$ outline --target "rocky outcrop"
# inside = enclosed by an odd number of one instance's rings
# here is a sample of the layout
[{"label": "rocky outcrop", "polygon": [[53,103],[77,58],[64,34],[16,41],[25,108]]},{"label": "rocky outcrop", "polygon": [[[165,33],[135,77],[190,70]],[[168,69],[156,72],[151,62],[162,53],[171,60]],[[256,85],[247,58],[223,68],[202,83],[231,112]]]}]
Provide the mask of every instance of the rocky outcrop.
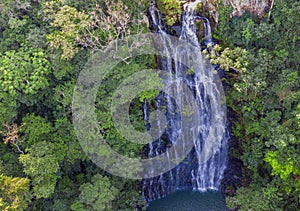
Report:
[{"label": "rocky outcrop", "polygon": [[[226,6],[232,6],[233,8],[233,12],[231,13],[231,17],[244,15],[242,14],[245,12],[249,12],[253,14],[257,14],[260,18],[261,17],[273,6],[274,0],[223,0],[222,3]],[[182,0],[181,3],[183,6],[184,10],[195,10],[201,13],[209,19],[213,27],[217,25],[218,21],[219,0]]]},{"label": "rocky outcrop", "polygon": [[191,0],[189,1],[183,1],[183,6],[184,10],[189,11],[196,11],[202,15],[206,17],[207,17],[210,21],[213,28],[218,22],[218,0],[197,0],[191,1]]},{"label": "rocky outcrop", "polygon": [[245,12],[247,11],[253,14],[257,14],[260,17],[262,17],[265,13],[271,6],[273,4],[274,0],[225,0],[222,2],[226,5],[231,5],[233,8],[234,9],[232,13],[231,12],[231,17],[236,16],[240,16]]}]

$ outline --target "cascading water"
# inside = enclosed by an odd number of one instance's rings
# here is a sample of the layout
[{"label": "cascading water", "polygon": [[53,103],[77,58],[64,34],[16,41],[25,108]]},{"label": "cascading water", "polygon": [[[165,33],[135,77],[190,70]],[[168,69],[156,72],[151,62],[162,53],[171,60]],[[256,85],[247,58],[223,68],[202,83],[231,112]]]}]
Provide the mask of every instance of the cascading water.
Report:
[{"label": "cascading water", "polygon": [[[226,167],[227,157],[227,143],[228,137],[227,133],[221,130],[219,133],[224,133],[222,141],[213,155],[205,163],[201,162],[204,153],[205,141],[208,135],[211,124],[211,112],[214,107],[214,100],[209,97],[214,95],[213,89],[202,82],[199,79],[190,69],[176,61],[176,58],[171,58],[169,50],[178,51],[175,55],[179,57],[185,54],[188,56],[189,52],[179,52],[183,50],[172,48],[172,42],[165,36],[164,41],[165,49],[163,54],[167,56],[157,58],[159,68],[168,72],[170,76],[163,77],[163,82],[166,86],[171,83],[176,84],[174,90],[178,98],[176,101],[166,94],[162,93],[157,97],[154,107],[165,111],[166,119],[166,129],[160,125],[165,124],[162,122],[156,122],[158,129],[157,133],[162,134],[159,138],[148,145],[148,158],[157,156],[161,153],[166,152],[168,156],[167,148],[171,147],[176,143],[176,138],[181,131],[180,118],[181,118],[176,105],[190,102],[185,102],[182,96],[183,91],[178,81],[183,81],[194,93],[199,109],[199,125],[195,125],[200,133],[192,135],[194,147],[185,160],[169,172],[160,175],[154,178],[143,180],[143,196],[148,201],[160,198],[176,190],[191,188],[195,190],[204,191],[211,189],[218,190]],[[205,38],[204,45],[212,44],[211,32],[209,22],[205,17],[198,16],[192,13],[187,13],[182,16],[182,24],[179,39],[184,40],[201,49],[196,32],[196,20],[202,20],[204,27],[204,32]],[[149,14],[154,32],[158,33],[162,36],[167,35],[167,30],[164,26],[163,21],[159,12],[153,4],[149,10]],[[213,73],[214,68],[210,65],[208,66],[203,63],[203,67],[199,67],[201,74],[205,76]],[[144,112],[144,119],[148,124],[149,118],[149,102],[145,101],[143,106]],[[186,148],[183,144],[182,148]]]}]

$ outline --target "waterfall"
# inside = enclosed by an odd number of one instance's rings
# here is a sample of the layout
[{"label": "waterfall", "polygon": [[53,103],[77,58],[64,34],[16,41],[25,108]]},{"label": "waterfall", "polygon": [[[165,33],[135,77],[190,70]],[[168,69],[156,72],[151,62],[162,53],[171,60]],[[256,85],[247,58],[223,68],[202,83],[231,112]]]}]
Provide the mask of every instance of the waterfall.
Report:
[{"label": "waterfall", "polygon": [[[169,74],[162,78],[165,85],[174,84],[173,91],[179,98],[175,100],[163,92],[156,98],[155,107],[165,111],[166,118],[166,122],[155,122],[158,128],[157,133],[161,134],[158,139],[148,144],[148,157],[151,158],[157,156],[161,153],[166,152],[168,157],[168,148],[173,146],[182,129],[180,123],[181,117],[178,111],[178,105],[188,103],[182,95],[185,92],[179,82],[184,82],[192,91],[195,96],[199,110],[199,124],[190,126],[197,128],[198,133],[192,134],[190,137],[194,143],[194,147],[184,161],[168,172],[150,179],[144,179],[142,183],[142,190],[145,200],[150,201],[164,196],[177,190],[184,189],[192,189],[196,191],[219,190],[224,171],[226,167],[227,157],[227,149],[228,133],[222,129],[214,131],[222,136],[222,142],[217,147],[212,156],[207,161],[203,162],[203,156],[207,153],[205,148],[211,124],[211,111],[216,108],[214,98],[209,96],[214,96],[215,88],[204,83],[185,66],[176,61],[176,58],[170,58],[171,51],[175,51],[175,55],[179,58],[183,56],[189,56],[189,52],[184,52],[184,49],[177,49],[172,46],[172,42],[165,36],[164,41],[164,53],[165,57],[157,57],[159,69],[167,71]],[[196,31],[196,20],[202,20],[204,27],[204,45],[213,44],[209,21],[204,17],[189,12],[182,15],[182,22],[179,39],[184,40],[201,49]],[[161,15],[155,6],[151,5],[149,9],[149,14],[153,32],[158,33],[164,36],[168,34],[168,29],[164,24]],[[207,65],[204,60],[202,65],[199,69],[201,76],[205,77],[214,74],[212,65]],[[149,102],[145,101],[143,106],[144,118],[147,126],[149,119]],[[185,148],[184,142],[181,148]],[[161,126],[166,123],[166,127]]]}]

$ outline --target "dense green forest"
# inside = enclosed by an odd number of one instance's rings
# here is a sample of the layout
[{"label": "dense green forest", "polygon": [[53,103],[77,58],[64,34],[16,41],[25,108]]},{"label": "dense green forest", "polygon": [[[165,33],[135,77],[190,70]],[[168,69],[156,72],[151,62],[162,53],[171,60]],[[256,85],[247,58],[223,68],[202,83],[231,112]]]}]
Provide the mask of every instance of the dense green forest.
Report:
[{"label": "dense green forest", "polygon": [[[89,0],[85,1],[71,0],[27,0],[0,0],[0,175],[0,210],[135,210],[146,206],[141,193],[140,181],[122,178],[109,174],[95,165],[83,151],[76,137],[72,123],[72,102],[73,90],[80,71],[93,53],[106,47],[110,41],[133,34],[149,32],[147,9],[151,1],[143,0]],[[225,70],[224,80],[231,131],[231,138],[235,145],[229,148],[230,156],[242,162],[242,182],[224,188],[227,192],[226,201],[229,208],[244,210],[300,210],[300,80],[300,2],[296,0],[275,0],[271,13],[267,13],[262,17],[245,12],[242,17],[229,17],[233,7],[223,5],[221,0],[218,7],[219,18],[217,26],[213,31],[213,37],[216,45],[205,53],[212,63]],[[120,63],[109,74],[101,85],[97,94],[97,117],[106,140],[113,149],[129,157],[143,157],[143,146],[130,143],[117,132],[113,125],[109,107],[113,92],[125,78],[143,69],[156,68],[155,60],[152,56],[144,55]],[[143,130],[144,125],[141,108],[144,98],[153,98],[154,92],[149,92],[132,101],[131,110],[131,120],[136,129]],[[166,14],[166,22],[170,25],[177,23],[181,13],[179,5],[173,0],[159,0],[160,9]]]},{"label": "dense green forest", "polygon": [[243,186],[238,189],[235,196],[227,198],[227,206],[244,210],[299,210],[300,190],[300,96],[299,84],[300,68],[300,18],[298,14],[300,7],[300,1],[276,1],[269,20],[267,14],[261,19],[254,15],[246,14],[238,18],[227,19],[231,8],[221,8],[220,13],[221,19],[214,35],[222,43],[215,49],[219,56],[211,55],[212,62],[220,64],[222,68],[228,71],[228,83],[230,88],[227,94],[227,105],[232,112],[229,117],[232,124],[232,138],[237,139],[238,147],[230,148],[230,154],[241,159],[244,165],[243,173],[244,177]]}]

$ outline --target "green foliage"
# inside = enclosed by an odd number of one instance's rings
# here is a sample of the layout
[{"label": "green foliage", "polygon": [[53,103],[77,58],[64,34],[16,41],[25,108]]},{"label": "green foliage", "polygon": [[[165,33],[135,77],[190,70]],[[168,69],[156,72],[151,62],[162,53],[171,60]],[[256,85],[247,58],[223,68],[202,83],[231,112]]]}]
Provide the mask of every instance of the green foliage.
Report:
[{"label": "green foliage", "polygon": [[191,75],[195,74],[195,72],[192,66],[191,68],[190,68],[186,71],[186,75]]},{"label": "green foliage", "polygon": [[80,189],[81,193],[80,192],[79,198],[71,207],[72,210],[78,211],[82,211],[89,210],[93,211],[112,210],[112,201],[114,200],[115,196],[118,192],[116,188],[112,186],[108,178],[101,175],[97,174],[91,179],[91,183],[86,183],[82,185],[81,185]]},{"label": "green foliage", "polygon": [[72,81],[68,81],[63,84],[58,84],[54,89],[53,97],[52,99],[55,103],[55,110],[54,112],[56,117],[58,118],[62,118],[71,116],[71,106],[73,94],[74,87],[74,83]]},{"label": "green foliage", "polygon": [[173,0],[158,0],[157,3],[159,11],[165,15],[165,20],[167,24],[171,26],[177,22],[180,17],[180,16],[182,13],[182,8],[180,2],[181,1]]},{"label": "green foliage", "polygon": [[46,201],[43,202],[43,204],[39,204],[40,207],[37,207],[33,210],[57,211],[70,211],[70,208],[76,199],[79,193],[78,186],[80,186],[80,184],[76,184],[77,181],[72,177],[73,178],[71,178],[67,176],[63,176],[62,178],[58,179],[58,180],[53,197],[52,197]]},{"label": "green foliage", "polygon": [[137,182],[133,180],[129,181],[127,179],[114,176],[111,179],[112,185],[118,189],[119,191],[115,198],[113,202],[113,210],[137,210],[137,207],[144,208],[146,208],[146,203],[143,197],[139,188],[140,186],[140,182]]},{"label": "green foliage", "polygon": [[28,178],[10,177],[0,174],[0,209],[4,211],[24,210],[27,208],[30,201],[30,193],[29,182],[30,182]]},{"label": "green foliage", "polygon": [[[221,8],[220,15],[220,22],[214,36],[223,41],[222,48],[216,50],[221,53],[216,55],[209,55],[213,62],[219,64],[223,68],[227,70],[229,89],[227,96],[227,102],[237,116],[234,123],[233,131],[239,143],[242,150],[237,156],[241,159],[249,170],[247,179],[251,183],[250,187],[245,187],[238,190],[236,196],[229,199],[229,206],[235,208],[240,207],[240,210],[295,210],[299,208],[299,168],[299,144],[300,137],[298,119],[300,97],[299,86],[299,48],[295,47],[299,44],[299,27],[300,21],[295,12],[300,9],[299,1],[275,1],[270,20],[245,14],[241,17],[229,18],[229,8]],[[263,204],[258,201],[264,198],[259,191],[270,188],[270,183],[281,196],[274,205]],[[246,49],[244,56],[236,49]]]},{"label": "green foliage", "polygon": [[[41,49],[39,48],[45,49],[46,45],[45,38],[47,29],[43,28],[43,23],[41,23],[40,16],[32,13],[36,12],[33,10],[25,9],[18,8],[18,4],[14,5],[3,9],[7,11],[0,15],[6,15],[5,22],[2,26],[6,26],[0,30],[1,34],[0,39],[0,53],[4,54],[5,52],[13,50],[17,50],[21,47],[31,47],[37,49]],[[34,19],[34,21],[32,17],[33,15],[37,15]],[[9,1],[8,2],[12,3],[15,1]],[[38,10],[38,4],[36,8]]]},{"label": "green foliage", "polygon": [[[16,111],[17,105],[16,100],[16,96],[8,94],[8,93],[0,89],[0,121],[2,124],[5,123],[10,123],[12,119],[16,116],[17,112]],[[0,125],[1,130],[3,126],[4,125]]]},{"label": "green foliage", "polygon": [[[69,59],[73,58],[80,48],[80,45],[94,50],[99,49],[103,49],[111,41],[118,38],[122,38],[131,33],[130,26],[135,33],[143,32],[147,20],[139,13],[132,18],[138,18],[142,20],[132,20],[128,13],[129,11],[127,6],[121,1],[106,0],[95,5],[87,11],[80,11],[81,7],[75,7],[67,4],[69,2],[61,1],[50,1],[43,4],[44,11],[46,20],[51,20],[50,26],[54,29],[47,37],[50,43],[50,47],[54,49],[61,49],[62,51],[61,58],[65,59]],[[144,8],[140,1],[132,3],[136,3],[134,9],[130,3],[131,10],[144,9]]]},{"label": "green foliage", "polygon": [[[4,174],[8,176],[23,176],[21,163],[18,162],[18,158],[11,149],[9,149],[8,145],[5,149],[2,145],[1,147],[1,151],[0,170],[0,174]],[[6,152],[3,151],[6,150]],[[12,151],[9,151],[10,150]]]},{"label": "green foliage", "polygon": [[31,145],[32,145],[41,141],[47,141],[49,137],[47,137],[48,134],[52,134],[50,133],[54,130],[53,129],[50,123],[45,119],[39,116],[36,116],[32,114],[31,115],[27,115],[27,116],[23,118],[23,125],[21,131],[24,132],[24,136],[23,137],[26,141],[28,143]]},{"label": "green foliage", "polygon": [[294,161],[290,158],[289,158],[285,160],[284,159],[282,163],[279,163],[278,158],[279,151],[278,153],[278,151],[274,152],[275,151],[270,151],[266,153],[265,161],[267,161],[272,167],[272,174],[275,175],[279,175],[282,180],[286,180],[292,174],[299,174],[299,168],[294,165]]},{"label": "green foliage", "polygon": [[227,71],[229,71],[230,68],[235,70],[239,72],[245,72],[248,65],[248,55],[246,50],[239,47],[237,47],[233,49],[226,48],[221,51],[221,47],[219,45],[215,45],[209,54],[207,50],[202,51],[210,61],[212,64],[216,64],[220,65],[221,68]]},{"label": "green foliage", "polygon": [[20,155],[20,161],[24,167],[24,172],[32,178],[32,180],[34,195],[38,198],[49,198],[54,191],[56,185],[56,181],[58,177],[57,173],[59,170],[59,163],[64,157],[63,148],[57,144],[45,141],[41,141],[32,145],[29,149],[26,150],[27,153],[23,155]]},{"label": "green foliage", "polygon": [[[132,89],[122,90],[118,90],[119,85],[121,84],[123,80],[130,77],[134,73],[147,69],[152,66],[152,62],[151,57],[140,57],[131,60],[129,64],[123,63],[116,66],[106,77],[106,78],[101,85],[98,92],[96,108],[97,118],[101,126],[101,131],[105,131],[105,139],[113,149],[117,151],[121,154],[131,157],[135,157],[140,156],[140,153],[143,147],[143,145],[130,142],[123,137],[114,126],[112,116],[111,110],[112,98],[114,94],[122,94],[123,96],[127,96],[131,95]],[[147,97],[153,98],[157,91],[148,91],[142,93],[130,102],[131,103],[130,118],[133,121],[136,128],[144,128],[143,115],[140,111],[141,111],[141,100]],[[153,81],[145,81],[145,87],[151,87],[156,88],[157,86],[161,86],[161,80],[157,77],[153,77]],[[129,103],[127,102],[120,102],[123,103]]]},{"label": "green foliage", "polygon": [[[55,124],[53,136],[53,140],[54,142],[59,144],[64,150],[65,148],[65,161],[72,164],[77,160],[75,159],[83,160],[87,159],[87,158],[82,149],[78,141],[72,124],[65,118],[61,118],[63,119],[56,119]],[[49,134],[46,136],[51,137]]]},{"label": "green foliage", "polygon": [[159,93],[159,91],[157,90],[151,90],[149,91],[145,91],[141,93],[140,98],[139,97],[140,102],[144,102],[146,100],[150,100],[155,98]]},{"label": "green foliage", "polygon": [[[150,1],[145,0],[139,1],[106,0],[96,1],[58,0],[46,1],[6,0],[0,2],[0,128],[1,133],[0,154],[0,175],[5,175],[5,186],[0,181],[0,210],[70,210],[78,196],[79,207],[94,206],[85,200],[91,190],[96,191],[95,200],[99,201],[95,210],[104,205],[106,209],[132,210],[136,208],[138,202],[143,207],[143,200],[139,191],[138,181],[109,177],[90,161],[83,151],[77,139],[71,122],[72,116],[72,97],[74,85],[79,74],[92,52],[106,47],[110,41],[135,33],[142,33],[148,31],[146,11]],[[113,126],[109,107],[112,94],[123,80],[139,70],[152,68],[153,57],[143,56],[136,59],[129,65],[121,64],[107,77],[97,96],[97,116],[109,144],[117,151],[124,155],[134,157],[141,156],[142,145],[132,143],[124,139]],[[141,111],[142,100],[155,97],[158,93],[154,91],[146,91],[132,101],[130,109],[132,123],[139,131],[144,129],[143,115]],[[18,143],[19,150],[12,144],[3,144],[5,130],[4,123],[22,125]],[[17,192],[11,193],[3,192],[14,186],[19,181],[21,185],[25,179],[28,196],[22,198]],[[100,175],[96,178],[92,181],[92,175]],[[100,204],[101,200],[105,200],[107,204]],[[147,81],[155,86],[157,82]],[[93,189],[94,183],[98,189]],[[97,190],[104,190],[103,194]]]},{"label": "green foliage", "polygon": [[282,199],[281,195],[277,192],[278,190],[273,187],[269,186],[265,188],[251,187],[238,189],[237,193],[235,197],[230,197],[226,199],[226,203],[229,208],[238,208],[238,210],[243,211],[247,211],[251,210],[256,211],[262,211],[277,210],[279,207],[279,203]]},{"label": "green foliage", "polygon": [[48,81],[47,77],[50,73],[49,68],[49,63],[43,50],[41,49],[37,49],[31,48],[23,47],[16,51],[14,50],[5,52],[4,54],[0,54],[0,73],[1,89],[6,92],[12,95],[16,95],[19,94],[20,98],[25,97],[28,101],[30,95],[36,95],[48,86]]},{"label": "green foliage", "polygon": [[63,52],[62,54],[62,58],[69,59],[73,57],[78,52],[76,40],[78,40],[81,38],[81,34],[84,30],[88,30],[90,26],[89,25],[90,17],[83,12],[79,11],[75,8],[67,5],[63,5],[62,1],[59,2],[51,1],[45,3],[47,9],[43,10],[47,13],[49,13],[48,18],[54,19],[53,20],[50,25],[61,30],[57,30],[50,34],[47,38],[50,42],[50,47],[57,49],[57,48],[61,48]]}]

